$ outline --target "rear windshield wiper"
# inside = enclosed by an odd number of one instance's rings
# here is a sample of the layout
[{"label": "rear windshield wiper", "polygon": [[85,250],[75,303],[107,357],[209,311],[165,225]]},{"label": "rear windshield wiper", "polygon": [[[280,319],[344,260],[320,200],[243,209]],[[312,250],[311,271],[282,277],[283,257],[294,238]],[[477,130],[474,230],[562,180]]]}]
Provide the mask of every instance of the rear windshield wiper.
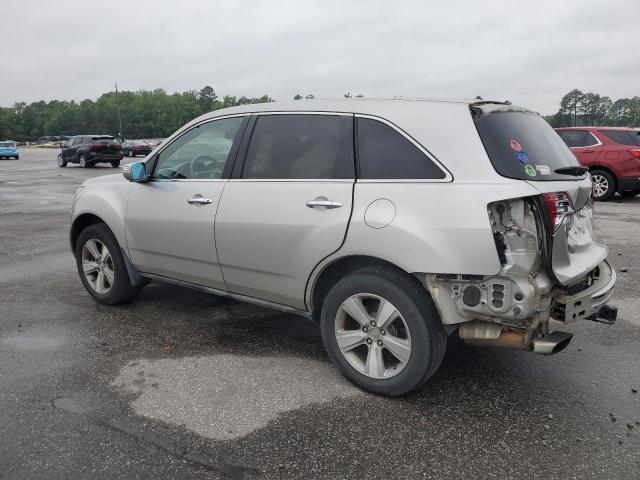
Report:
[{"label": "rear windshield wiper", "polygon": [[583,166],[571,166],[567,167],[562,167],[554,170],[554,173],[566,175],[580,176],[584,174],[588,171],[588,168]]}]

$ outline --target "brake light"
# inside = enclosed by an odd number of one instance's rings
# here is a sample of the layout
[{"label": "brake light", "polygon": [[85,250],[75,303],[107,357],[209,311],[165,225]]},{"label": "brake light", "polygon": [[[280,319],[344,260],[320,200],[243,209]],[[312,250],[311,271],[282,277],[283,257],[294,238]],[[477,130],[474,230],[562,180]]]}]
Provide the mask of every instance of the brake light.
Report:
[{"label": "brake light", "polygon": [[548,193],[542,194],[543,203],[544,203],[546,207],[550,226],[552,233],[555,233],[566,217],[573,215],[575,211],[570,198],[566,192],[556,192],[552,193]]},{"label": "brake light", "polygon": [[636,148],[631,148],[633,149],[628,149],[629,154],[633,157],[636,158],[640,158],[640,149]]}]

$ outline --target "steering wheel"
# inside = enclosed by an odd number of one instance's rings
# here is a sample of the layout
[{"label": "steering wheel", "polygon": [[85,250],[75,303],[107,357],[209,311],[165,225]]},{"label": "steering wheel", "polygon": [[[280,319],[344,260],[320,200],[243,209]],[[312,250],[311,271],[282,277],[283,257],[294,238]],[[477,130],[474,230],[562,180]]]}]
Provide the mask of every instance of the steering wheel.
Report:
[{"label": "steering wheel", "polygon": [[211,165],[215,160],[208,156],[199,156],[192,161],[189,165],[189,178],[195,179],[196,178],[211,178]]}]

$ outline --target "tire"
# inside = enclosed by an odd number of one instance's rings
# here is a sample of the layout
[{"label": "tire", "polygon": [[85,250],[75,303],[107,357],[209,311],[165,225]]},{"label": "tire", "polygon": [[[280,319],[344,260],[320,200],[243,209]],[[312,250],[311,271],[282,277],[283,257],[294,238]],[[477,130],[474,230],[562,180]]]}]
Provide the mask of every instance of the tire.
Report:
[{"label": "tire", "polygon": [[86,155],[84,153],[80,155],[79,160],[80,167],[85,168],[89,168],[89,164],[88,164],[86,159]]},{"label": "tire", "polygon": [[[130,280],[122,252],[117,241],[107,226],[101,222],[89,226],[80,233],[77,243],[75,253],[78,272],[85,288],[96,301],[103,304],[116,305],[130,300],[140,292],[143,286],[133,286]],[[103,252],[103,248],[107,249],[107,256]]]},{"label": "tire", "polygon": [[67,162],[60,153],[57,157],[57,163],[59,167],[63,168],[67,166]]},{"label": "tire", "polygon": [[[388,268],[375,267],[359,270],[338,281],[328,293],[322,306],[320,323],[323,342],[330,358],[339,371],[354,384],[372,393],[393,396],[403,395],[419,388],[434,374],[440,365],[446,349],[447,337],[436,308],[427,291],[418,281],[407,274]],[[385,305],[384,311],[394,311],[390,321],[381,324],[375,323],[379,317],[376,311]],[[360,312],[360,320],[356,320],[357,315],[351,316],[348,311]],[[393,350],[402,354],[395,355],[389,347],[395,344]],[[364,316],[359,308],[365,306]],[[342,350],[337,343],[341,337]]]},{"label": "tire", "polygon": [[628,191],[624,191],[620,192],[620,195],[624,197],[631,197],[636,196],[640,194],[640,190],[626,190]]},{"label": "tire", "polygon": [[135,155],[132,150],[129,150],[128,152],[128,156],[131,157],[135,157]]},{"label": "tire", "polygon": [[617,189],[617,182],[614,176],[609,172],[605,170],[592,170],[591,174],[594,186],[594,199],[604,201],[610,200],[615,194]]},{"label": "tire", "polygon": [[118,168],[120,166],[120,162],[119,160],[115,160],[110,162],[113,168]]}]

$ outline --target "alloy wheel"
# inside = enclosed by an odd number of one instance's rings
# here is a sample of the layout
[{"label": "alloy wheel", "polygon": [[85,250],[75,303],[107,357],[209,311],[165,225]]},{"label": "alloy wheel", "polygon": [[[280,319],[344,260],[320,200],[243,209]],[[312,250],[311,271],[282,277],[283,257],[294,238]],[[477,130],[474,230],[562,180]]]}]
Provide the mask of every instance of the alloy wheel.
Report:
[{"label": "alloy wheel", "polygon": [[608,191],[609,187],[609,182],[605,177],[601,175],[596,174],[592,176],[594,192],[596,198],[600,198]]},{"label": "alloy wheel", "polygon": [[335,320],[335,336],[339,350],[352,367],[362,374],[375,379],[387,379],[400,373],[406,366],[411,355],[411,336],[406,322],[396,307],[387,300],[374,294],[356,294],[346,299],[339,308]]},{"label": "alloy wheel", "polygon": [[107,294],[113,286],[115,274],[114,269],[113,260],[110,253],[105,244],[96,239],[89,239],[84,245],[82,249],[82,267],[84,275],[88,283],[95,292],[99,294]]}]

